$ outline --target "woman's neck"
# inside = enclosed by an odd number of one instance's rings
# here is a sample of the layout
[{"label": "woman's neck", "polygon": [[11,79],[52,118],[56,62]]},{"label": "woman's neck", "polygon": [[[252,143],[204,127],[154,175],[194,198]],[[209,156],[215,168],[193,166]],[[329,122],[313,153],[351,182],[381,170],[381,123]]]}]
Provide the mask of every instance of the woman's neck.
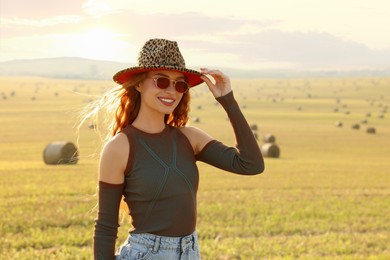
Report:
[{"label": "woman's neck", "polygon": [[164,116],[164,114],[158,114],[154,113],[150,114],[150,113],[147,114],[140,112],[137,117],[132,124],[132,125],[138,129],[148,133],[158,133],[163,131],[165,127]]}]

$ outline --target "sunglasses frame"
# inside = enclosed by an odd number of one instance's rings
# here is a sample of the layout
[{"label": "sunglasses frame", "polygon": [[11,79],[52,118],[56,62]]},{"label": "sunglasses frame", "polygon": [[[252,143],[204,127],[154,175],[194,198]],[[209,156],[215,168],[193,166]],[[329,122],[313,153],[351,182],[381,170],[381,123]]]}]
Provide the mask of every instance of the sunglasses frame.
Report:
[{"label": "sunglasses frame", "polygon": [[[147,78],[153,79],[154,82],[156,87],[158,87],[160,89],[167,89],[173,82],[173,86],[178,93],[185,93],[189,90],[190,86],[186,81],[182,80],[174,80],[167,77],[161,76],[152,76],[154,77],[149,77]],[[167,87],[163,88],[159,86],[157,82],[160,78],[166,79],[170,81],[170,83]],[[185,83],[187,87],[186,88],[184,92],[179,91],[176,87],[176,83],[178,82]]]}]

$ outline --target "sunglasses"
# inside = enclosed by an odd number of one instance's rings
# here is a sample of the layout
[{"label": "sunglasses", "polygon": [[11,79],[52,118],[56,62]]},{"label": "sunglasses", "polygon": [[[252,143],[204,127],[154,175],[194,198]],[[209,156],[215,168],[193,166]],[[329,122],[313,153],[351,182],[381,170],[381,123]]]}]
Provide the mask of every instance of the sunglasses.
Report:
[{"label": "sunglasses", "polygon": [[172,81],[173,83],[173,85],[176,91],[180,93],[184,93],[188,91],[189,87],[188,83],[182,80],[172,80],[166,77],[154,77],[150,79],[153,79],[154,81],[156,86],[161,89],[167,89],[170,85]]}]

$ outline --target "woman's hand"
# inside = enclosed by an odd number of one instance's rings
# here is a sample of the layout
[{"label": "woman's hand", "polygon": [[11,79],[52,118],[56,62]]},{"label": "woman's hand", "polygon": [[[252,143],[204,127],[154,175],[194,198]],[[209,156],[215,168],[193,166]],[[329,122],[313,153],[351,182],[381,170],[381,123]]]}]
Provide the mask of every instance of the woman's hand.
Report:
[{"label": "woman's hand", "polygon": [[[219,70],[212,70],[205,68],[201,68],[200,71],[203,75],[201,77],[208,86],[215,98],[217,98],[225,95],[232,91],[231,86],[230,78]],[[210,78],[206,75],[212,76],[210,77],[214,79],[213,83]]]}]

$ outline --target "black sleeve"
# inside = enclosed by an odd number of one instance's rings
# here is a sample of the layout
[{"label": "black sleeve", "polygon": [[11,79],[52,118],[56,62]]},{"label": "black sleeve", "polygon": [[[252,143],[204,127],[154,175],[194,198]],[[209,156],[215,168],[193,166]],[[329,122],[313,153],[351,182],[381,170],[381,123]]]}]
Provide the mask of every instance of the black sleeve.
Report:
[{"label": "black sleeve", "polygon": [[203,148],[201,152],[196,155],[196,159],[204,162],[224,170],[239,174],[249,175],[262,173],[264,170],[264,161],[259,147],[253,133],[233,96],[233,92],[231,92],[226,95],[216,99],[224,108],[229,118],[235,134],[236,140],[236,147],[229,147],[220,142],[214,140],[210,142]]},{"label": "black sleeve", "polygon": [[95,220],[94,233],[94,244],[93,242],[94,259],[105,260],[110,259],[110,260],[115,258],[115,244],[117,237],[117,233],[119,225],[118,222],[120,202],[121,201],[124,185],[125,184],[111,184],[99,181],[98,202],[98,214]]}]

